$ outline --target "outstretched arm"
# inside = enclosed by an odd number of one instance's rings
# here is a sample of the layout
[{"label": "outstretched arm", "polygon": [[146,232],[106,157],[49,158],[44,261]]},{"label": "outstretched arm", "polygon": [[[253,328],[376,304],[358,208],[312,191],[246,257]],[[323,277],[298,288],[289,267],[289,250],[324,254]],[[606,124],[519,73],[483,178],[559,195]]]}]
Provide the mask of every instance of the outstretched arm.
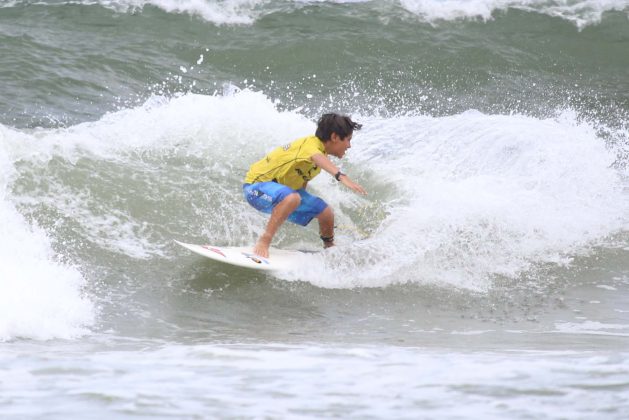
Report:
[{"label": "outstretched arm", "polygon": [[[312,162],[319,167],[334,176],[340,171],[338,167],[331,162],[328,157],[323,154],[316,154],[311,157]],[[360,185],[352,181],[348,175],[344,174],[340,174],[339,180],[342,184],[359,194],[367,194],[366,190]]]}]

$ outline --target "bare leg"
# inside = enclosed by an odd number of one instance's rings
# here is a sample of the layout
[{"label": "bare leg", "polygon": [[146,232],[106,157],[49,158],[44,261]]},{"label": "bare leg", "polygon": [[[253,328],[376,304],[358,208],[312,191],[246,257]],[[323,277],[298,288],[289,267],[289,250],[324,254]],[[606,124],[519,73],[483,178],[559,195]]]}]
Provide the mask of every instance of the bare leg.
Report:
[{"label": "bare leg", "polygon": [[[334,238],[334,215],[333,211],[329,205],[317,216],[319,223],[320,236],[328,238]],[[334,244],[333,240],[329,242],[324,242],[324,249],[335,245]]]},{"label": "bare leg", "polygon": [[268,257],[270,244],[279,227],[283,224],[288,217],[301,203],[301,198],[298,193],[291,193],[282,200],[273,210],[264,233],[259,238],[253,250],[254,254],[263,257]]}]

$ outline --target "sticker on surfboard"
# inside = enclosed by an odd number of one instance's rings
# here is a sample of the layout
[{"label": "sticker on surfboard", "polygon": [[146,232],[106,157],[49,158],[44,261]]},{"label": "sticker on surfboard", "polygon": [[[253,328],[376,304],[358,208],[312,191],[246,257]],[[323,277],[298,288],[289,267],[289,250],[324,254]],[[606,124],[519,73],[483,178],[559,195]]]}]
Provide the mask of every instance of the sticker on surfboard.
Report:
[{"label": "sticker on surfboard", "polygon": [[211,245],[201,245],[185,243],[174,240],[177,244],[197,254],[211,259],[217,261],[236,266],[260,270],[272,271],[289,270],[296,268],[300,265],[300,259],[306,254],[302,251],[284,250],[273,248],[269,249],[270,257],[268,258],[261,257],[252,253],[252,247],[227,247]]}]

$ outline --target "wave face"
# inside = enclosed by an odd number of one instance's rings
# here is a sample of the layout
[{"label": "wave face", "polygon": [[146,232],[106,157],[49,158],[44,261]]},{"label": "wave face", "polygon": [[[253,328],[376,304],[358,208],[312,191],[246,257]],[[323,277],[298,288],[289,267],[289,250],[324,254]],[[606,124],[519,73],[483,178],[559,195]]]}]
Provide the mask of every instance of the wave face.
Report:
[{"label": "wave face", "polygon": [[[441,117],[418,116],[380,117],[354,115],[366,128],[357,133],[346,168],[372,192],[367,199],[358,198],[321,175],[310,186],[337,210],[339,248],[323,255],[313,255],[305,270],[294,277],[324,287],[381,287],[398,283],[438,283],[485,291],[495,276],[513,277],[547,262],[561,263],[627,227],[628,204],[623,170],[615,167],[617,155],[597,133],[597,129],[568,111],[547,120],[521,115],[488,115],[475,111]],[[263,227],[265,217],[251,210],[241,198],[240,187],[248,164],[275,146],[314,130],[313,123],[298,113],[282,111],[263,93],[246,90],[225,96],[185,95],[175,98],[154,97],[142,106],[109,114],[101,120],[64,129],[38,130],[32,133],[4,130],[11,161],[19,161],[20,176],[13,181],[10,201],[27,217],[57,232],[57,242],[89,244],[105,263],[111,254],[168,265],[175,258],[170,246],[174,236],[237,246],[252,243]],[[304,230],[288,227],[278,238],[278,246],[295,247],[303,240]],[[315,229],[305,230],[306,242],[317,242]]]}]

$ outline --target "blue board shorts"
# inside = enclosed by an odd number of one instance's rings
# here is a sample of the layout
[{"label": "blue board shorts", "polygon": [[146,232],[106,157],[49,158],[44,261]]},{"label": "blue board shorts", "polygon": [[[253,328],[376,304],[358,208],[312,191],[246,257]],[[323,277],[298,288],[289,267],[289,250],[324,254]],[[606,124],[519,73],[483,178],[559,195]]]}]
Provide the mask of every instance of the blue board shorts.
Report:
[{"label": "blue board shorts", "polygon": [[301,203],[294,212],[289,215],[288,220],[299,225],[306,226],[311,220],[319,215],[328,206],[323,200],[310,194],[304,189],[295,190],[285,185],[274,182],[260,182],[262,183],[246,184],[243,185],[243,191],[245,198],[249,204],[258,210],[268,214],[286,197],[291,194],[297,192],[301,198]]}]

